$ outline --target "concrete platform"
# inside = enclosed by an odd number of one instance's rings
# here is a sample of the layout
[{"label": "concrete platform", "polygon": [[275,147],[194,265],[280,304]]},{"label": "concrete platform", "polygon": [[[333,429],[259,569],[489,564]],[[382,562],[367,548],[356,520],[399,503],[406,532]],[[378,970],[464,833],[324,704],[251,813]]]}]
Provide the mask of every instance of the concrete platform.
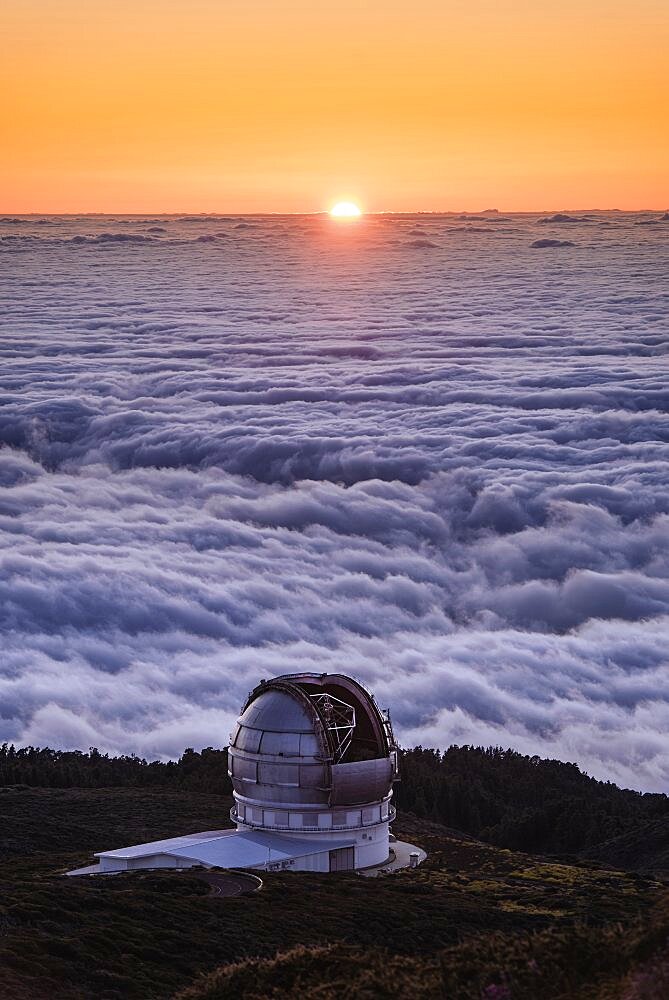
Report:
[{"label": "concrete platform", "polygon": [[409,868],[411,863],[410,859],[410,855],[415,852],[419,854],[418,865],[422,864],[427,857],[427,853],[416,845],[396,840],[391,843],[390,857],[388,861],[380,865],[358,871],[359,874],[365,877],[376,877],[380,875],[403,869]]}]

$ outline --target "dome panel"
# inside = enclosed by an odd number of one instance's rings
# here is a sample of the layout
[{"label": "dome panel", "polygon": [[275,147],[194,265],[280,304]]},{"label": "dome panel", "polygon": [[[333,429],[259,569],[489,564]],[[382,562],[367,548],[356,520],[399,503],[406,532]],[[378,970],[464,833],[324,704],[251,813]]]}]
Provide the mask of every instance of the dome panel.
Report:
[{"label": "dome panel", "polygon": [[323,788],[325,781],[325,769],[321,766],[309,766],[301,765],[299,768],[299,781],[300,787],[307,788]]},{"label": "dome panel", "polygon": [[334,805],[364,803],[383,798],[390,792],[393,782],[393,769],[391,760],[387,758],[332,766],[332,783],[331,800]]},{"label": "dome panel", "polygon": [[314,733],[314,722],[305,707],[295,698],[285,692],[274,689],[270,689],[263,692],[251,702],[239,720],[240,724],[257,729],[277,732],[308,733]]},{"label": "dome panel", "polygon": [[301,756],[306,757],[319,757],[319,745],[315,735],[304,733],[300,735],[299,751]]},{"label": "dome panel", "polygon": [[231,763],[233,776],[236,779],[242,779],[250,781],[257,782],[257,776],[258,766],[256,761],[237,756],[233,756]]},{"label": "dome panel", "polygon": [[237,735],[233,744],[235,748],[251,753],[257,753],[259,749],[260,744],[263,733],[259,730],[253,729],[240,725],[238,728]]},{"label": "dome panel", "polygon": [[[299,733],[291,733],[264,731],[260,743],[260,753],[264,754],[273,755],[300,756],[300,751],[302,738]],[[311,737],[315,742],[315,738]]]},{"label": "dome panel", "polygon": [[286,764],[268,763],[261,761],[258,765],[258,780],[260,784],[275,785],[299,785],[299,766],[296,764]]}]

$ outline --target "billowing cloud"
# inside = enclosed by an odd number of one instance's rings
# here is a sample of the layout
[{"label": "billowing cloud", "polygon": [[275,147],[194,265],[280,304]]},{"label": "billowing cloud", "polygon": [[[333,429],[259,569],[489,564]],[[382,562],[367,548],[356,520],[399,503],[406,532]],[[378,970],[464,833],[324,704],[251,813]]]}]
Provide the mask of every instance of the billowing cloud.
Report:
[{"label": "billowing cloud", "polygon": [[[538,255],[531,249],[538,217],[515,216],[463,230],[458,216],[379,218],[344,228],[320,218],[81,219],[0,223],[3,284],[0,349],[0,740],[168,756],[194,745],[224,744],[242,699],[260,677],[300,669],[352,671],[390,707],[404,744],[495,743],[578,762],[592,773],[638,787],[664,790],[668,782],[669,464],[666,273],[669,253],[661,228],[638,229],[639,216],[591,214],[584,218],[550,216],[543,225],[569,223],[579,254]],[[430,252],[402,252],[412,235]]]}]

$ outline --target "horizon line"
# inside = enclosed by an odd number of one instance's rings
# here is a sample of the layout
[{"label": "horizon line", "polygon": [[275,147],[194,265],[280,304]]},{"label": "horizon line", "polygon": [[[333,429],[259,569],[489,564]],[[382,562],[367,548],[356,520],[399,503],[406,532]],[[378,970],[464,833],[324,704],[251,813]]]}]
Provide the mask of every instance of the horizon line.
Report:
[{"label": "horizon line", "polygon": [[[330,215],[330,210],[326,209],[307,211],[275,211],[261,210],[257,211],[211,210],[178,210],[170,211],[149,209],[128,211],[57,211],[39,210],[27,211],[5,210],[0,207],[0,222],[7,218],[16,217],[49,216],[53,217],[128,216],[152,215],[157,216],[206,216],[210,217],[231,216],[273,216],[313,217]],[[651,207],[630,209],[614,207],[572,207],[560,206],[559,208],[515,209],[494,208],[478,209],[465,208],[449,209],[411,209],[401,210],[387,209],[371,211],[360,211],[363,217],[369,216],[446,215],[456,215],[466,213],[474,215],[496,214],[517,215],[529,215],[553,212],[607,212],[623,214],[643,214],[668,212],[669,208]]]}]

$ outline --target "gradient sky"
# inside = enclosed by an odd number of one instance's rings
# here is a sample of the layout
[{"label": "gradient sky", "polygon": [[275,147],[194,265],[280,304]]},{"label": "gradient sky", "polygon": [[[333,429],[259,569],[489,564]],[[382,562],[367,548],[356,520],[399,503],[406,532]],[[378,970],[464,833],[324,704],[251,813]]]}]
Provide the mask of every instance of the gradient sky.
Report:
[{"label": "gradient sky", "polygon": [[282,2],[267,0],[4,0],[0,17],[0,89],[1,115],[0,212],[320,211],[342,196],[356,199],[365,210],[527,209],[604,207],[669,208],[669,6],[665,0],[528,2],[524,0],[358,0]]}]

